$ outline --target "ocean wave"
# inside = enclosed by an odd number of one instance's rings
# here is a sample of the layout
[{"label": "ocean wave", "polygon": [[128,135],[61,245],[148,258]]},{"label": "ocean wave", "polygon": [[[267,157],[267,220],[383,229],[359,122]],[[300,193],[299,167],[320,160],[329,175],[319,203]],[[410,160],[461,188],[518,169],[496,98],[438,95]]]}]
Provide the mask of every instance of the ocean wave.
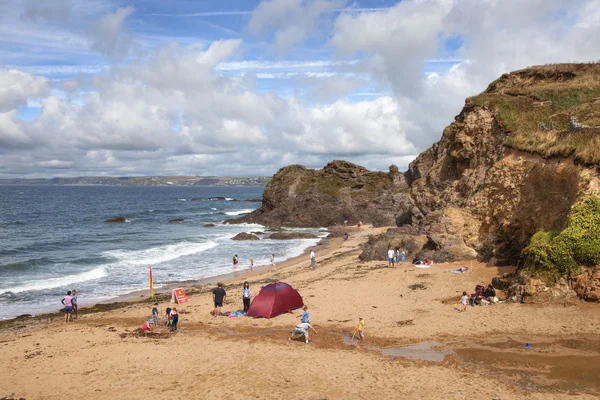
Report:
[{"label": "ocean wave", "polygon": [[180,201],[188,201],[185,199],[177,199]]},{"label": "ocean wave", "polygon": [[236,215],[247,214],[255,210],[253,209],[243,209],[245,210],[241,210],[225,212],[226,215]]},{"label": "ocean wave", "polygon": [[218,244],[210,240],[208,241],[199,243],[186,241],[174,244],[167,245],[141,250],[134,250],[128,251],[124,250],[120,250],[104,252],[103,255],[118,259],[119,263],[130,265],[155,265],[176,259],[185,256],[196,254],[218,246]]},{"label": "ocean wave", "polygon": [[225,198],[225,200],[230,201],[236,200],[233,198]]},{"label": "ocean wave", "polygon": [[18,293],[30,291],[35,291],[51,289],[70,286],[74,284],[102,278],[108,275],[104,267],[99,267],[92,270],[77,274],[69,275],[61,277],[32,281],[23,285],[9,288],[0,289],[0,294],[11,292],[12,293]]}]

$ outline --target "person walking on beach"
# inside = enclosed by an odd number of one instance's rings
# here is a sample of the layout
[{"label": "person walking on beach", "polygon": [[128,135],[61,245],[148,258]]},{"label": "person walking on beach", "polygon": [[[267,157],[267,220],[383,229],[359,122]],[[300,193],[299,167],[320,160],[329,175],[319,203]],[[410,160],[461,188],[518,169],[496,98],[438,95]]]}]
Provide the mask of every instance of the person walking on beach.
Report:
[{"label": "person walking on beach", "polygon": [[213,313],[214,317],[218,317],[221,313],[221,309],[224,303],[226,303],[226,292],[221,282],[220,281],[217,285],[217,286],[218,287],[213,290],[213,299],[215,308]]},{"label": "person walking on beach", "polygon": [[72,292],[68,291],[66,296],[61,300],[61,302],[64,306],[65,314],[65,323],[68,323],[71,317],[72,309],[72,295],[71,297]]},{"label": "person walking on beach", "polygon": [[394,250],[390,247],[388,250],[387,255],[388,253],[388,266],[390,267],[394,267],[394,259],[395,253],[394,255]]},{"label": "person walking on beach", "polygon": [[242,292],[243,306],[243,310],[246,314],[248,311],[250,306],[251,294],[249,284],[246,280],[243,285]]},{"label": "person walking on beach", "polygon": [[78,297],[77,292],[74,288],[72,291],[72,303],[73,309],[72,309],[75,314],[75,320],[79,319],[78,318]]},{"label": "person walking on beach", "polygon": [[159,325],[158,310],[158,303],[154,303],[154,307],[152,309],[152,314],[154,325],[157,326]]},{"label": "person walking on beach", "polygon": [[171,311],[171,333],[175,333],[176,329],[177,331],[178,319],[178,313],[176,308],[173,308]]},{"label": "person walking on beach", "polygon": [[314,250],[311,249],[310,256],[310,260],[311,264],[310,265],[310,269],[313,270],[315,269],[315,255]]},{"label": "person walking on beach", "polygon": [[237,269],[238,263],[239,263],[239,259],[237,254],[236,253],[233,257],[233,268],[236,269]]},{"label": "person walking on beach", "polygon": [[304,323],[309,323],[310,315],[308,308],[305,304],[302,308],[303,309],[303,313],[301,318],[301,322]]},{"label": "person walking on beach", "polygon": [[289,340],[291,340],[297,335],[304,335],[306,344],[309,344],[310,339],[308,329],[312,329],[315,334],[317,333],[315,329],[312,327],[310,323],[299,323],[295,328]]},{"label": "person walking on beach", "polygon": [[271,259],[270,257],[271,271],[276,271],[277,269],[276,270],[275,258],[275,254],[272,254]]},{"label": "person walking on beach", "polygon": [[253,258],[250,258],[250,270],[253,271],[254,262]]},{"label": "person walking on beach", "polygon": [[358,340],[361,341],[365,340],[364,339],[364,329],[365,323],[363,318],[361,317],[359,317],[359,322],[357,327],[355,331],[355,335],[356,335]]}]

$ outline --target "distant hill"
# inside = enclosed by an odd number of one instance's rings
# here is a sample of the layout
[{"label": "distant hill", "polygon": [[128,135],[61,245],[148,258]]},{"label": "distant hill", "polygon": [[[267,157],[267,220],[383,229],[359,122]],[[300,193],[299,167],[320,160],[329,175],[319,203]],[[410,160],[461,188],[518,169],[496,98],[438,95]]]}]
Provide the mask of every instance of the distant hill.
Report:
[{"label": "distant hill", "polygon": [[36,179],[0,179],[0,185],[68,185],[95,186],[99,185],[104,186],[264,186],[270,178],[269,176],[229,177],[209,177],[187,176],[151,176],[147,177],[84,177],[62,178]]}]

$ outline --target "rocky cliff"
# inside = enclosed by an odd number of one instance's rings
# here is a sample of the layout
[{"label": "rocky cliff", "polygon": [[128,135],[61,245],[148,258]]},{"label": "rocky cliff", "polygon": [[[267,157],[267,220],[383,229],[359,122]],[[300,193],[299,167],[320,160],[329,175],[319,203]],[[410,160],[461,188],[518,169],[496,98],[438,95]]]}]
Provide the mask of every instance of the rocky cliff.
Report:
[{"label": "rocky cliff", "polygon": [[441,140],[419,155],[403,174],[393,165],[388,173],[368,171],[364,168],[344,161],[333,161],[321,170],[308,169],[298,165],[282,168],[267,184],[261,208],[235,222],[254,222],[271,225],[320,226],[339,225],[346,216],[353,225],[360,221],[376,225],[392,225],[397,227],[386,234],[372,239],[362,255],[364,259],[384,257],[388,244],[409,249],[409,256],[431,257],[440,261],[478,257],[496,264],[517,263],[530,237],[539,230],[560,230],[564,227],[573,204],[600,190],[600,64],[563,64],[529,68],[504,75],[494,82],[480,95],[466,99],[463,110],[443,132]]}]

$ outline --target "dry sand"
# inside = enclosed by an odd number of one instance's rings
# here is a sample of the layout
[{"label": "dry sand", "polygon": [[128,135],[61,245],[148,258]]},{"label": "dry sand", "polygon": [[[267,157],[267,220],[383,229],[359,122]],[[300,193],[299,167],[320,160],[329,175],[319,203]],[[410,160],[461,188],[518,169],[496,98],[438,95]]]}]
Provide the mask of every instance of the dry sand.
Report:
[{"label": "dry sand", "polygon": [[[163,397],[197,399],[236,398],[251,399],[430,399],[520,399],[597,398],[600,394],[600,306],[583,303],[564,305],[531,305],[511,304],[471,307],[464,314],[456,311],[462,291],[472,292],[477,283],[487,283],[503,269],[476,264],[472,273],[454,274],[446,272],[463,264],[438,264],[428,269],[418,269],[408,264],[392,269],[384,262],[359,262],[359,244],[378,230],[353,231],[350,240],[331,239],[326,246],[317,246],[317,269],[311,272],[307,255],[274,273],[264,270],[225,281],[229,301],[223,310],[232,311],[242,308],[240,283],[249,279],[254,295],[269,278],[286,282],[298,289],[311,311],[311,321],[318,331],[310,345],[287,339],[301,316],[298,311],[271,319],[212,317],[212,285],[190,289],[190,303],[181,307],[179,332],[173,336],[161,327],[145,338],[135,333],[150,314],[151,303],[129,302],[112,311],[84,313],[75,323],[64,324],[57,315],[0,323],[0,354],[3,364],[0,382],[0,397],[13,393],[25,399],[143,399]],[[366,319],[365,343],[348,345],[348,338],[361,314]],[[164,301],[159,305],[162,313],[168,304]]]}]

